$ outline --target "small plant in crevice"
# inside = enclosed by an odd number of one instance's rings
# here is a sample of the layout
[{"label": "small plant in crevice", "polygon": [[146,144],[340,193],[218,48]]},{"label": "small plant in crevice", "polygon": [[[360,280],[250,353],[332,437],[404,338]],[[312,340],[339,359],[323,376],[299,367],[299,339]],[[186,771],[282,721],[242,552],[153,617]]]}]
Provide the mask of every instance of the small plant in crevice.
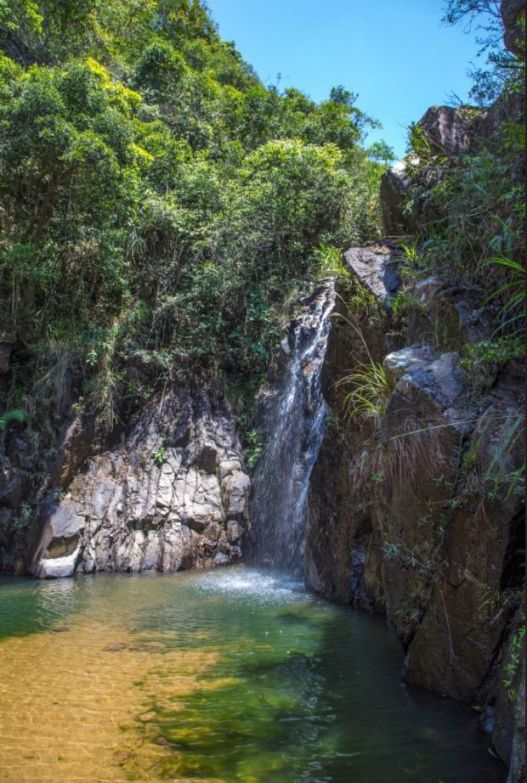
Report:
[{"label": "small plant in crevice", "polygon": [[363,283],[358,280],[353,280],[350,291],[346,299],[342,300],[345,306],[348,315],[337,314],[349,325],[353,328],[356,333],[361,332],[359,336],[364,345],[364,338],[359,323],[367,323],[369,326],[380,325],[384,316],[382,306],[376,296]]},{"label": "small plant in crevice", "polygon": [[524,650],[526,633],[526,625],[520,625],[513,633],[510,643],[509,652],[509,659],[504,668],[505,675],[503,682],[507,695],[510,701],[514,702],[518,696],[514,683],[516,676],[519,671],[522,664],[522,659],[525,654]]},{"label": "small plant in crevice", "polygon": [[16,517],[12,523],[12,527],[16,529],[23,529],[27,527],[31,523],[33,512],[31,505],[28,503],[23,503],[20,508]]},{"label": "small plant in crevice", "polygon": [[167,453],[165,447],[161,446],[151,453],[152,460],[157,467],[161,467],[165,463],[167,459]]},{"label": "small plant in crevice", "polygon": [[334,412],[331,412],[327,414],[325,421],[325,426],[326,432],[330,432],[340,444],[350,449],[350,439],[348,429],[346,425],[346,420],[341,416]]},{"label": "small plant in crevice", "polygon": [[24,423],[27,419],[27,414],[24,410],[12,409],[14,410],[9,410],[0,416],[0,431],[5,430],[9,424],[17,422],[18,423]]},{"label": "small plant in crevice", "polygon": [[345,263],[342,251],[334,246],[321,244],[314,252],[314,257],[317,273],[319,279],[330,277],[334,278],[339,281],[345,283],[349,281],[351,275],[349,270]]},{"label": "small plant in crevice", "polygon": [[243,451],[246,463],[250,470],[254,469],[263,451],[264,441],[264,434],[260,428],[254,428],[245,432]]},{"label": "small plant in crevice", "polygon": [[337,382],[337,386],[346,389],[343,404],[347,420],[371,421],[377,429],[386,409],[391,390],[387,374],[383,365],[370,359],[369,362],[362,363]]},{"label": "small plant in crevice", "polygon": [[499,311],[499,322],[495,333],[502,333],[509,330],[515,336],[523,335],[527,328],[527,269],[521,262],[505,257],[487,259],[484,265],[500,268],[506,276],[505,281],[500,283],[487,297],[486,303],[505,300]]},{"label": "small plant in crevice", "polygon": [[410,328],[412,321],[427,314],[429,308],[410,290],[402,289],[391,299],[391,310],[399,328],[406,331]]}]

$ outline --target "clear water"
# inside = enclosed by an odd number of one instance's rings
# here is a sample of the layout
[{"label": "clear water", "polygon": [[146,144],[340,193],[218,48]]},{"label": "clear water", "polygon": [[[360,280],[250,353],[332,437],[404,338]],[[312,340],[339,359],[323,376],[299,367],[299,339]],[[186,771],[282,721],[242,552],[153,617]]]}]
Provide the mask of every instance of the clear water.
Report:
[{"label": "clear water", "polygon": [[329,604],[309,594],[299,585],[253,570],[240,567],[215,572],[149,576],[104,575],[52,582],[0,579],[0,780],[4,783],[75,781],[196,781],[245,783],[504,783],[505,770],[487,751],[488,742],[467,707],[404,686],[400,681],[402,657],[399,645],[382,619]]}]

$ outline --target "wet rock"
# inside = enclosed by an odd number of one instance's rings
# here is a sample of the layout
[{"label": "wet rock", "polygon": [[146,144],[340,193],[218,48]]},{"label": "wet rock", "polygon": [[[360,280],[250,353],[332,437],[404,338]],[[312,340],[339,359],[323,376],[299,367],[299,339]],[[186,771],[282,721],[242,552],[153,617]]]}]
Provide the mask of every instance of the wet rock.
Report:
[{"label": "wet rock", "polygon": [[93,446],[93,441],[95,433],[94,418],[88,417],[76,416],[66,429],[59,452],[59,457],[56,467],[52,468],[52,480],[62,487],[67,487],[86,460]]},{"label": "wet rock", "polygon": [[224,478],[224,485],[228,494],[227,514],[231,517],[238,517],[244,514],[250,485],[250,480],[248,476],[241,471],[235,471]]},{"label": "wet rock", "polygon": [[27,498],[31,484],[31,477],[26,471],[16,468],[2,468],[0,471],[0,504],[13,509],[18,509]]},{"label": "wet rock", "polygon": [[[302,301],[305,310],[289,327],[290,344],[294,349],[271,393],[264,398],[260,413],[261,429],[268,437],[253,477],[253,490],[251,500],[250,556],[260,564],[267,563],[278,569],[299,573],[303,570],[306,502],[312,468],[320,446],[326,409],[321,390],[321,373],[336,296],[334,280],[328,280]],[[232,497],[242,496],[246,491],[247,482],[233,473]],[[236,504],[231,501],[229,505],[230,516],[238,517]]]},{"label": "wet rock", "polygon": [[445,573],[435,584],[429,607],[416,633],[408,652],[407,675],[411,681],[469,702],[482,686],[501,639],[508,617],[487,599],[489,594],[498,595],[503,586],[510,537],[514,530],[513,522],[521,508],[522,500],[514,491],[509,478],[521,466],[523,455],[521,439],[512,437],[510,432],[521,430],[523,414],[519,408],[495,402],[478,418],[465,451],[465,463],[470,466],[465,479],[465,489],[457,487],[457,496],[465,499],[461,505],[456,504],[453,516],[445,532],[444,547]]},{"label": "wet rock", "polygon": [[526,754],[525,750],[526,740],[526,712],[525,657],[524,655],[516,674],[517,690],[517,695],[513,710],[512,742],[510,755],[508,759],[509,767],[509,774],[507,779],[507,783],[524,783],[526,772]]},{"label": "wet rock", "polygon": [[243,528],[241,524],[236,520],[229,520],[227,523],[227,539],[230,543],[234,543],[240,540],[243,534]]}]

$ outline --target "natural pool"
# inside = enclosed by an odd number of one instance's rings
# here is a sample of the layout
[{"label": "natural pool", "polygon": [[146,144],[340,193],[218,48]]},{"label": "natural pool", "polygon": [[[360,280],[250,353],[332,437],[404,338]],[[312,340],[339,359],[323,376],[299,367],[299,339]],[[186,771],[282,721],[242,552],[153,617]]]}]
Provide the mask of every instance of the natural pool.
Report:
[{"label": "natural pool", "polygon": [[400,684],[401,649],[382,619],[328,604],[291,583],[241,567],[214,572],[143,576],[106,575],[50,582],[9,579],[0,580],[0,782],[5,783],[73,783],[77,781],[196,781],[244,783],[504,783],[504,767],[487,753],[487,742],[467,708]]}]

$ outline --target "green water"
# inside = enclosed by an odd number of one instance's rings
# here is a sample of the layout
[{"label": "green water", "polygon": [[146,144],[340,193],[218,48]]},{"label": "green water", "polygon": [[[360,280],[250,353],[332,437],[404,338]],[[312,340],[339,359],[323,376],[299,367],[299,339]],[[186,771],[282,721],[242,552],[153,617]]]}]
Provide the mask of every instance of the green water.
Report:
[{"label": "green water", "polygon": [[[198,780],[255,783],[503,783],[506,776],[503,766],[488,754],[488,739],[479,732],[473,712],[463,706],[405,686],[401,682],[402,649],[382,619],[326,603],[295,585],[249,569],[237,568],[208,573],[167,576],[99,576],[56,582],[0,580],[0,665],[12,663],[21,694],[30,687],[43,692],[22,703],[19,733],[6,726],[12,753],[3,755],[7,777],[0,774],[1,781],[96,780]],[[113,747],[111,758],[90,750],[91,731],[77,738],[87,758],[82,768],[59,747],[47,748],[25,730],[35,704],[49,704],[57,691],[57,678],[68,689],[68,676],[78,681],[87,665],[91,673],[81,703],[65,704],[75,724],[98,708],[96,727],[103,733],[105,716],[112,711],[112,700],[100,707],[114,668],[122,714],[128,716],[116,735],[102,734],[101,744]],[[12,709],[18,692],[14,686],[0,691],[0,712]],[[172,679],[196,675],[191,688],[171,686]],[[120,736],[130,744],[126,754],[118,755]],[[61,745],[61,733],[47,737],[48,745]],[[32,753],[14,755],[18,744]],[[63,732],[76,733],[70,718]],[[160,749],[160,755],[148,756],[149,747]],[[116,706],[114,724],[122,720]],[[71,764],[69,774],[60,765]],[[47,715],[38,707],[43,723]]]}]

